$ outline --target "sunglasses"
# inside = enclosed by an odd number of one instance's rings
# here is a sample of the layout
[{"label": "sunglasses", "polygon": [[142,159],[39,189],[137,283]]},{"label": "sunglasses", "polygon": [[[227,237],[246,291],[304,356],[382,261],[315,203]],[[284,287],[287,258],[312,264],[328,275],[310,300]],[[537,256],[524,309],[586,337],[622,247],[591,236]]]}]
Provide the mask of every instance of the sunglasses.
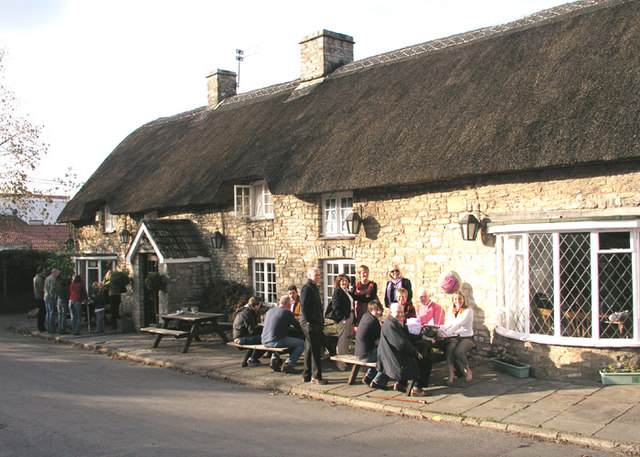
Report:
[{"label": "sunglasses", "polygon": [[391,270],[390,273],[397,273],[401,272],[397,269],[393,269],[395,270]]}]

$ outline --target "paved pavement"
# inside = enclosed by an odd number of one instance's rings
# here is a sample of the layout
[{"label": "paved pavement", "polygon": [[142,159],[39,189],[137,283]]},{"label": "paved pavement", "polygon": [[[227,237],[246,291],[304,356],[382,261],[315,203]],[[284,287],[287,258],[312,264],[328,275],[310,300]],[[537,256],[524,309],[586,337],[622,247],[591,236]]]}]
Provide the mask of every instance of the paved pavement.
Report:
[{"label": "paved pavement", "polygon": [[[468,384],[459,378],[451,388],[445,385],[447,371],[443,363],[434,367],[429,391],[432,395],[419,400],[393,391],[374,390],[361,383],[347,385],[348,372],[339,372],[334,363],[328,360],[323,361],[324,378],[330,381],[328,385],[320,386],[302,382],[301,375],[276,373],[269,368],[267,359],[259,366],[241,367],[243,352],[223,345],[218,336],[193,343],[187,354],[181,353],[185,341],[164,337],[157,349],[151,349],[155,337],[147,334],[127,333],[88,334],[86,327],[80,335],[51,335],[35,331],[35,319],[28,319],[23,315],[16,316],[0,315],[0,328],[9,329],[25,334],[143,363],[197,374],[214,379],[245,384],[259,388],[362,408],[438,422],[443,421],[492,429],[555,441],[562,441],[630,455],[640,455],[640,386],[604,386],[598,383],[560,381],[531,378],[519,379],[494,371],[488,363],[479,361],[474,368],[474,381]],[[300,369],[300,360],[296,368]]]}]

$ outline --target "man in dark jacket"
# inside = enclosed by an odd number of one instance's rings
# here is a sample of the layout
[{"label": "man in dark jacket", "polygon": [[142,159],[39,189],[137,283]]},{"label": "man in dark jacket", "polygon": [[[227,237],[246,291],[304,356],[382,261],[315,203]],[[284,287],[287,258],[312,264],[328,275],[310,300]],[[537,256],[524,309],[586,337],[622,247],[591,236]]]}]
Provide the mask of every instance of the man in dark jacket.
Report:
[{"label": "man in dark jacket", "polygon": [[[251,297],[246,305],[238,310],[234,319],[232,333],[233,339],[236,344],[248,345],[261,344],[261,336],[258,327],[258,320],[259,322],[258,312],[261,306],[260,300],[255,297]],[[248,362],[255,365],[260,364],[259,358],[264,354],[264,351],[257,351],[253,350]]]},{"label": "man in dark jacket", "polygon": [[417,360],[423,357],[416,349],[410,340],[410,335],[402,321],[404,317],[403,306],[397,303],[391,303],[390,314],[382,328],[380,342],[378,348],[377,375],[371,383],[371,388],[384,388],[390,378],[397,381],[393,389],[404,393],[407,388],[407,380],[414,380],[415,382],[411,395],[416,396],[424,396],[428,394],[421,389],[422,377]]},{"label": "man in dark jacket", "polygon": [[45,321],[46,313],[46,309],[44,299],[45,268],[41,266],[38,266],[36,275],[33,280],[33,286],[35,299],[37,307],[38,307],[37,324],[38,331],[43,332],[46,330]]},{"label": "man in dark jacket", "polygon": [[324,324],[324,309],[317,285],[320,280],[320,273],[318,268],[311,268],[307,274],[307,281],[301,290],[301,325],[305,338],[304,366],[303,377],[303,382],[311,382],[317,384],[327,384],[327,381],[322,378],[322,370],[321,359],[324,341],[324,336],[323,332]]}]

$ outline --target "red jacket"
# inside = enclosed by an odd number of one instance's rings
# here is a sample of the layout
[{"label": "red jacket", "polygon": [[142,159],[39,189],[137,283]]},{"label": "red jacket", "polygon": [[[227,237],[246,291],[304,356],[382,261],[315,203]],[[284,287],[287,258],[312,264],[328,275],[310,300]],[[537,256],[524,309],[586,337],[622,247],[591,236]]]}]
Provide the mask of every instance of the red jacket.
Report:
[{"label": "red jacket", "polygon": [[82,301],[87,296],[85,286],[81,281],[77,283],[71,283],[69,287],[70,292],[70,296],[69,300],[71,301],[78,302]]}]

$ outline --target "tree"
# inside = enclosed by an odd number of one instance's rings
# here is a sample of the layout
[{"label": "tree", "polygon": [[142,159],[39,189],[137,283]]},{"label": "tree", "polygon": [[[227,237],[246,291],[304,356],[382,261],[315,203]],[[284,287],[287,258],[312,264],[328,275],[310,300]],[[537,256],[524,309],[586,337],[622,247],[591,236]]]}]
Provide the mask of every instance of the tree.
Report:
[{"label": "tree", "polygon": [[[29,175],[35,170],[43,157],[47,154],[49,145],[41,139],[42,126],[32,123],[27,116],[20,112],[18,100],[13,91],[8,88],[4,82],[5,72],[4,63],[6,52],[0,49],[0,203],[6,203],[11,207],[23,212],[31,209],[34,204],[34,197],[40,196],[33,193],[28,184]],[[41,191],[41,193],[50,194],[75,186],[75,177],[70,169],[66,176],[61,179],[54,180],[54,188]]]}]

